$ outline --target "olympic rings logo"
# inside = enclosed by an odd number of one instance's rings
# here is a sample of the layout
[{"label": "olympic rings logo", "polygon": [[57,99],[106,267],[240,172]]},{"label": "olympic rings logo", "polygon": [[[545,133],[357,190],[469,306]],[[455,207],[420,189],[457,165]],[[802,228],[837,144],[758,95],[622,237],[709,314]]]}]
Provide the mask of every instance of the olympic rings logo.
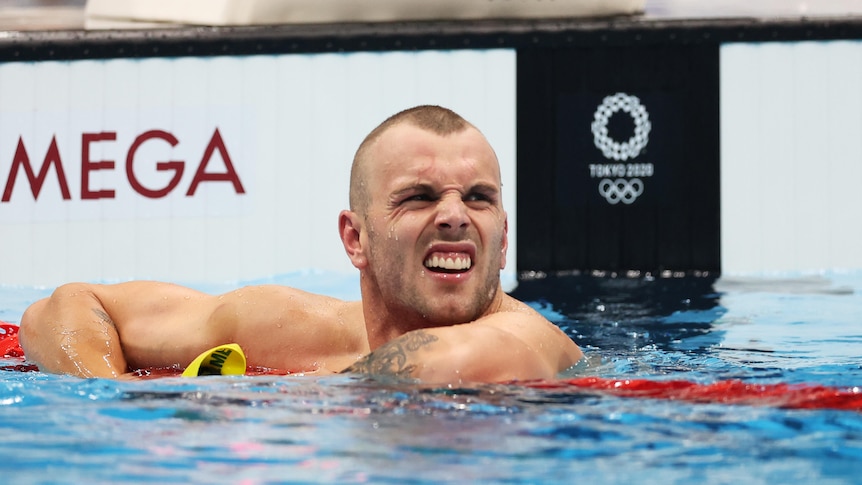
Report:
[{"label": "olympic rings logo", "polygon": [[[649,140],[648,136],[651,129],[651,125],[648,114],[638,97],[620,92],[613,95],[605,97],[602,103],[597,109],[594,115],[594,120],[591,125],[595,146],[600,149],[606,158],[620,161],[636,158],[642,149],[646,147]],[[619,111],[623,111],[629,114],[634,122],[634,135],[628,140],[621,143],[611,138],[608,133],[608,124],[610,117]]]},{"label": "olympic rings logo", "polygon": [[605,178],[601,180],[598,187],[600,195],[606,199],[610,204],[614,205],[620,202],[627,204],[633,203],[643,192],[644,188],[644,184],[639,178],[635,178],[628,180],[620,178],[613,180]]}]

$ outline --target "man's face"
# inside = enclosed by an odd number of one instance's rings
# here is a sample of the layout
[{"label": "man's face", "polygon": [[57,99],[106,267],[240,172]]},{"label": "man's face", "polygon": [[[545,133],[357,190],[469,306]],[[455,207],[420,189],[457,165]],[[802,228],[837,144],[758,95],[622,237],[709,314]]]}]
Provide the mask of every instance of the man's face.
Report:
[{"label": "man's face", "polygon": [[469,322],[482,316],[497,295],[500,270],[504,267],[507,244],[507,221],[502,205],[499,167],[496,156],[482,134],[472,127],[443,137],[408,124],[393,126],[381,135],[371,148],[366,169],[370,197],[363,235],[368,263],[365,274],[378,288],[383,301],[392,311],[413,313],[430,325],[445,325]]}]

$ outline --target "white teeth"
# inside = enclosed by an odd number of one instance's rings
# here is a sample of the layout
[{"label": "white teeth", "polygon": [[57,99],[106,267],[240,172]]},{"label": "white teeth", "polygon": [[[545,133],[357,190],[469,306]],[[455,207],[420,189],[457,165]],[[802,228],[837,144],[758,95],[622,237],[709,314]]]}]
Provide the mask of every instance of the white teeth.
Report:
[{"label": "white teeth", "polygon": [[424,265],[429,268],[439,268],[449,270],[465,270],[470,268],[472,264],[471,258],[467,257],[448,258],[444,258],[436,256],[433,256],[426,259]]}]

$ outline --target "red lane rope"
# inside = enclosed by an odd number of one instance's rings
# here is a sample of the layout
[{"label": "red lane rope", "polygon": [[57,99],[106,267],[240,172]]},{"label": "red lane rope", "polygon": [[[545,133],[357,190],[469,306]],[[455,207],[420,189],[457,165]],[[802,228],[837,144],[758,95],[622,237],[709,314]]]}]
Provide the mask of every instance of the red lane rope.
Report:
[{"label": "red lane rope", "polygon": [[[18,334],[19,326],[0,321],[0,358],[7,357],[19,358],[23,360],[24,356],[24,352],[19,343]],[[32,364],[21,363],[21,364],[8,365],[0,366],[0,370],[26,372],[39,371],[38,367]]]},{"label": "red lane rope", "polygon": [[758,384],[748,383],[738,380],[728,380],[707,384],[700,384],[684,380],[658,381],[643,379],[619,379],[592,377],[585,377],[562,380],[527,383],[527,387],[546,389],[586,389],[622,397],[647,398],[685,401],[689,402],[768,406],[793,409],[829,409],[862,411],[862,388],[856,387],[843,389],[819,385],[799,384]]},{"label": "red lane rope", "polygon": [[10,324],[0,321],[0,357],[24,357],[24,352],[19,343],[17,334],[18,333],[19,326]]},{"label": "red lane rope", "polygon": [[[623,397],[663,399],[700,403],[711,403],[766,406],[794,409],[832,409],[862,412],[862,388],[856,387],[843,389],[819,385],[799,384],[756,384],[735,380],[720,381],[710,384],[702,384],[681,380],[659,381],[644,379],[621,379],[589,377],[522,383],[526,387],[541,389],[583,389]],[[0,357],[25,358],[18,339],[18,326],[0,321]],[[137,377],[145,379],[180,376],[183,369],[171,367],[142,369],[135,372]],[[248,366],[246,375],[290,375],[290,371]],[[38,371],[37,367],[31,364],[0,366],[0,370],[26,371]]]}]

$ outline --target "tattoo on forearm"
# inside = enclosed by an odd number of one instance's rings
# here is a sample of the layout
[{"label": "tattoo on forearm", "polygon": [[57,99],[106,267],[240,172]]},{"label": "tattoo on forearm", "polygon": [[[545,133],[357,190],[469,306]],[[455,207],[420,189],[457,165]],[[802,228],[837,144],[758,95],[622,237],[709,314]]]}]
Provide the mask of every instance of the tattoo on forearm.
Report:
[{"label": "tattoo on forearm", "polygon": [[103,310],[95,307],[92,311],[99,318],[101,322],[108,324],[116,330],[116,326],[111,317]]},{"label": "tattoo on forearm", "polygon": [[411,332],[385,344],[359,360],[342,372],[345,373],[360,373],[376,375],[389,375],[399,377],[411,377],[418,365],[411,362],[411,354],[438,340],[436,336],[421,330]]}]

